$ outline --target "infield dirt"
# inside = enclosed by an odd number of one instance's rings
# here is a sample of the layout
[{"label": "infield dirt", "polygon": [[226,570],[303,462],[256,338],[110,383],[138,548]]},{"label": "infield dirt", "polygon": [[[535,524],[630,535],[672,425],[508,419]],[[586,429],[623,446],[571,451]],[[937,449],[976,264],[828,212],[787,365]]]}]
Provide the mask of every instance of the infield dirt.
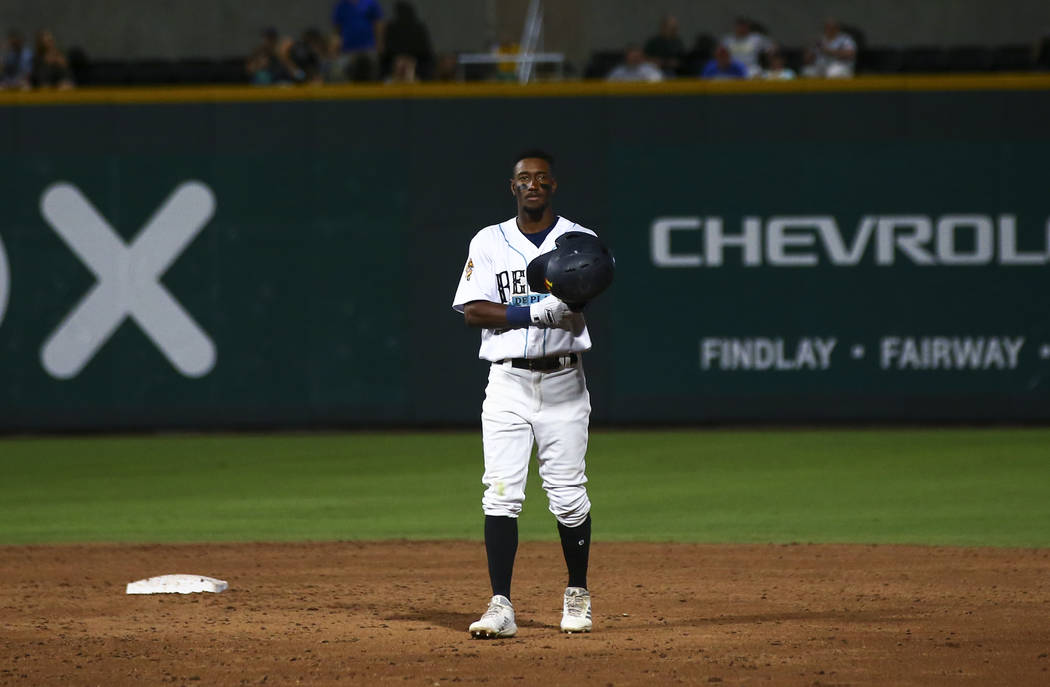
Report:
[{"label": "infield dirt", "polygon": [[[482,543],[443,542],[0,547],[0,685],[160,685],[390,684],[593,685],[1046,685],[1050,683],[1050,549],[991,549],[842,545],[721,545],[600,543],[593,545],[590,584],[594,601],[594,633],[566,636],[558,631],[565,569],[557,543],[523,543],[519,550],[513,593],[520,634],[508,640],[472,640],[465,629],[484,609],[489,595]],[[220,594],[126,596],[126,582],[165,573],[196,573],[228,580],[231,589]]]}]

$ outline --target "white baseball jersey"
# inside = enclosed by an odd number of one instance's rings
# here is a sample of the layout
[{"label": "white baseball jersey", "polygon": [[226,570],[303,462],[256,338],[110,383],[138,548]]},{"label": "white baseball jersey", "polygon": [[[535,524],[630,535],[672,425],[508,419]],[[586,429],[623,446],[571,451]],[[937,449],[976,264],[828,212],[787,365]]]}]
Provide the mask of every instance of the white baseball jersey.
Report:
[{"label": "white baseball jersey", "polygon": [[[556,239],[569,231],[581,231],[595,235],[593,231],[559,216],[556,224],[540,246],[536,246],[518,230],[515,218],[484,228],[475,235],[470,244],[467,260],[453,302],[453,308],[461,313],[467,303],[480,300],[515,306],[529,306],[545,298],[549,294],[531,292],[526,277],[526,269],[532,259],[555,248]],[[585,325],[577,334],[558,328],[543,329],[534,327],[495,330],[482,328],[479,358],[490,361],[498,361],[509,358],[536,358],[588,351],[592,344]]]}]

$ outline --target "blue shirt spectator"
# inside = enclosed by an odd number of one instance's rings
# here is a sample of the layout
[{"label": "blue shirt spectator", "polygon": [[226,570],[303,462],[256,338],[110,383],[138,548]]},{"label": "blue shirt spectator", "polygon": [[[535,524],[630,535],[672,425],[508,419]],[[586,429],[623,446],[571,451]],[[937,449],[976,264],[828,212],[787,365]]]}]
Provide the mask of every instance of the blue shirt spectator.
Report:
[{"label": "blue shirt spectator", "polygon": [[26,44],[21,33],[16,30],[11,30],[8,35],[7,49],[0,60],[0,88],[28,88],[31,84],[31,79],[34,63],[34,54],[32,48]]},{"label": "blue shirt spectator", "polygon": [[342,42],[341,48],[342,52],[373,51],[377,49],[377,23],[381,21],[383,17],[382,9],[376,0],[340,0],[333,6],[332,22],[339,31]]},{"label": "blue shirt spectator", "polygon": [[706,63],[701,72],[702,78],[717,79],[743,79],[748,77],[748,70],[746,66],[737,60],[732,59],[728,50],[724,45],[720,45],[716,48],[714,57]]}]

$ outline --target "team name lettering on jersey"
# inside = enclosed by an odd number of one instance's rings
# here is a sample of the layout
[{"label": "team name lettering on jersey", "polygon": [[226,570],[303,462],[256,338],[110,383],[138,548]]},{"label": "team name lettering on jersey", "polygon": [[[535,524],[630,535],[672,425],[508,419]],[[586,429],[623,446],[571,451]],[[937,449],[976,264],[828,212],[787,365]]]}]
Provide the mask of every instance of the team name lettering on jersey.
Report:
[{"label": "team name lettering on jersey", "polygon": [[525,270],[510,270],[496,273],[496,281],[501,303],[506,304],[510,302],[510,297],[527,294],[528,290]]},{"label": "team name lettering on jersey", "polygon": [[511,300],[508,305],[513,306],[528,306],[537,303],[546,298],[549,294],[525,294],[527,295],[514,296]]}]

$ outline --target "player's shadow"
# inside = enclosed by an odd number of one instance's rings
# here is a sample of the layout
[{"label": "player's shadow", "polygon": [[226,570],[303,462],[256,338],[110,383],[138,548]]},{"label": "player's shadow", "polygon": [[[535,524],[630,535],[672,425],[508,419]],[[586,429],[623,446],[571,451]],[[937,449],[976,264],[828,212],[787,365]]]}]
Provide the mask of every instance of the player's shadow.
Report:
[{"label": "player's shadow", "polygon": [[456,630],[466,631],[470,624],[478,619],[478,614],[449,611],[445,609],[420,609],[412,612],[390,616],[384,619],[390,621],[414,621],[443,627]]},{"label": "player's shadow", "polygon": [[[449,629],[466,631],[470,624],[478,619],[478,615],[474,613],[453,612],[446,609],[419,609],[411,612],[385,617],[385,621],[408,621],[417,622],[444,627]],[[517,623],[520,628],[549,628],[558,626],[527,618],[518,618]]]}]

